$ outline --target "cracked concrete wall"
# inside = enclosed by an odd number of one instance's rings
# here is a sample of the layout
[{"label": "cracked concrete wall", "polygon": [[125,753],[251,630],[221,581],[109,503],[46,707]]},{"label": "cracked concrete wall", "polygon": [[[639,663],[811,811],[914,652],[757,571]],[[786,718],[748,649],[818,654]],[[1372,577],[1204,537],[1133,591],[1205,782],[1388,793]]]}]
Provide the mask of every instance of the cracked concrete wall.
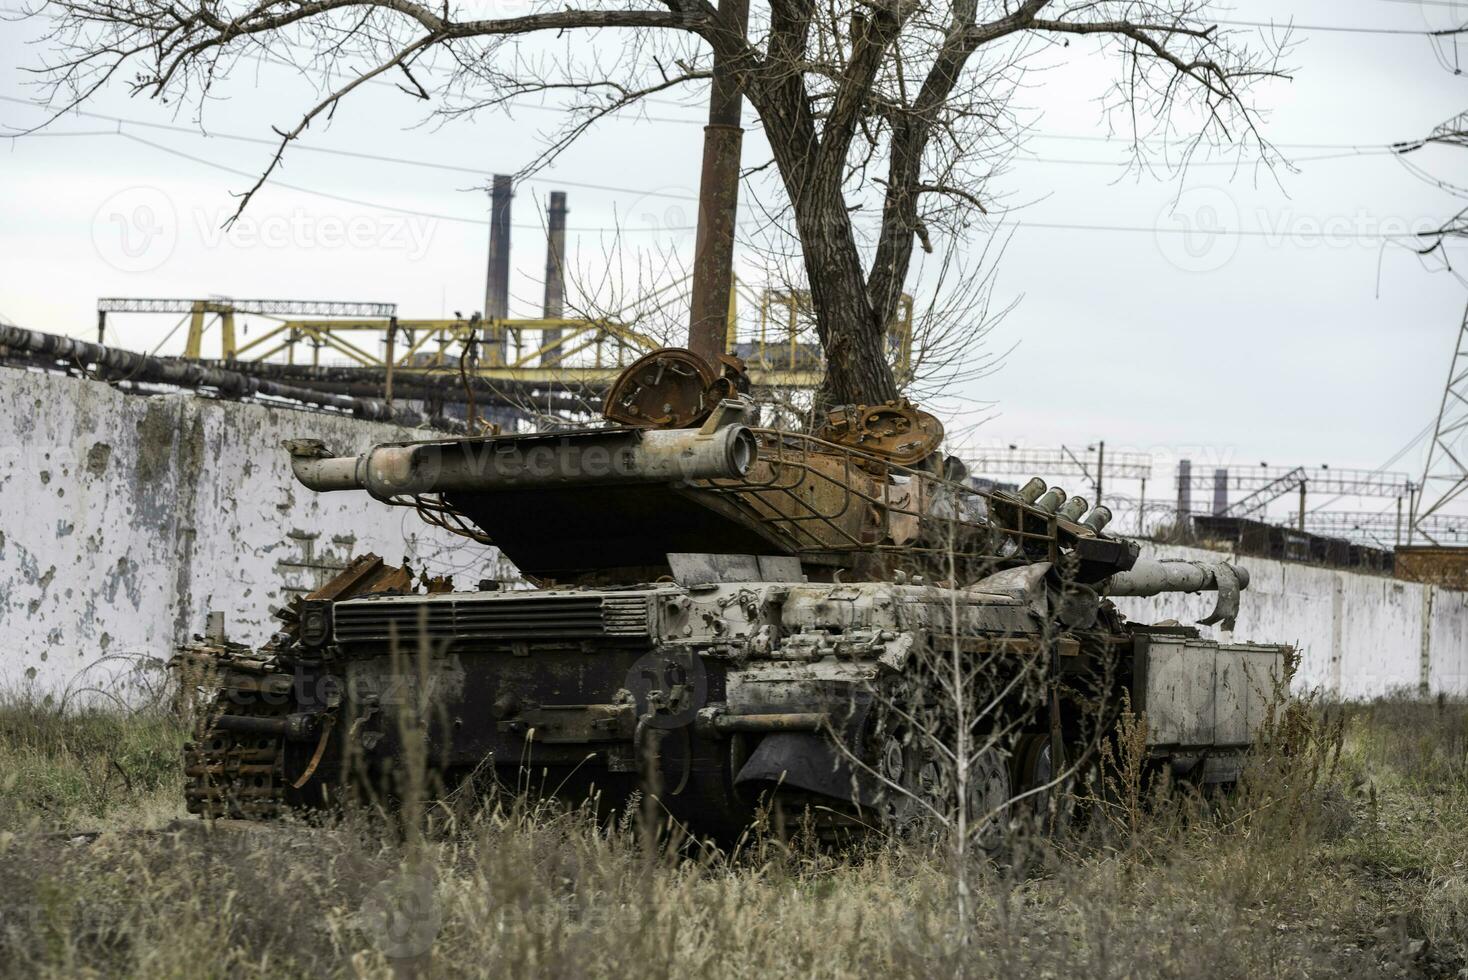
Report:
[{"label": "cracked concrete wall", "polygon": [[460,587],[508,570],[496,551],[424,524],[410,511],[387,507],[361,494],[315,494],[295,484],[281,442],[287,438],[316,437],[338,452],[358,452],[378,442],[422,436],[398,427],[253,403],[215,401],[184,393],[146,397],[120,393],[106,384],[0,367],[0,688],[54,695],[88,688],[113,689],[143,660],[167,658],[176,642],[203,630],[209,610],[223,611],[231,638],[261,643],[273,629],[269,608],[322,584],[354,554],[370,552],[438,574],[453,573]]},{"label": "cracked concrete wall", "polygon": [[[1349,699],[1369,698],[1401,691],[1468,695],[1468,593],[1402,581],[1389,577],[1184,547],[1154,545],[1143,542],[1143,557],[1232,562],[1249,570],[1252,584],[1243,594],[1233,638],[1240,641],[1293,643],[1302,655],[1295,686],[1299,691],[1317,688],[1334,696]],[[1116,598],[1116,603],[1131,619],[1148,624],[1171,618],[1190,625],[1213,610],[1213,595],[1171,595],[1144,598]],[[1203,628],[1204,634],[1217,635],[1217,630]]]}]

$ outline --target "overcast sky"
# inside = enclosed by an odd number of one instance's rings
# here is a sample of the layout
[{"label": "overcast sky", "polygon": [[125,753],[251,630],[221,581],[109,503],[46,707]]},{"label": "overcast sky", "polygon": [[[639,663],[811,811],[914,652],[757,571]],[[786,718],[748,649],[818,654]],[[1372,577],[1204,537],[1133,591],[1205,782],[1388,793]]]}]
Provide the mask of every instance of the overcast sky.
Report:
[{"label": "overcast sky", "polygon": [[[1011,350],[998,372],[964,387],[952,428],[988,418],[967,440],[1040,446],[1093,441],[1215,463],[1379,467],[1417,435],[1436,413],[1453,340],[1468,297],[1462,282],[1380,239],[1440,221],[1463,205],[1374,147],[1419,137],[1468,107],[1468,80],[1443,65],[1459,52],[1419,35],[1315,30],[1313,26],[1424,30],[1468,22],[1468,0],[1258,0],[1219,15],[1238,20],[1293,19],[1299,24],[1291,78],[1259,89],[1266,133],[1296,165],[1271,175],[1225,166],[1194,166],[1183,183],[1122,172],[1123,145],[1095,141],[1107,132],[1096,103],[1120,64],[1077,42],[1022,94],[1020,104],[1037,133],[993,191],[1033,204],[1012,215],[995,297],[1019,304],[988,341],[991,352]],[[365,90],[341,105],[329,127],[312,129],[232,233],[217,227],[273,151],[259,141],[294,120],[310,92],[288,69],[267,64],[234,77],[198,127],[193,107],[160,106],[111,90],[89,108],[107,118],[66,118],[45,132],[0,144],[0,316],[37,329],[92,337],[97,296],[237,296],[396,301],[403,317],[429,317],[482,307],[486,233],[482,174],[516,169],[535,155],[537,134],[555,115],[535,108],[437,127],[422,127],[423,105],[385,86]],[[601,127],[517,192],[512,315],[537,316],[544,259],[539,210],[553,187],[569,192],[571,266],[587,270],[601,263],[610,228],[622,226],[625,241],[691,253],[702,116],[693,91],[686,107],[666,103]],[[6,132],[36,123],[25,67],[37,65],[39,23],[0,23],[0,123]],[[1443,148],[1418,152],[1413,162],[1442,178],[1468,184],[1468,151]],[[120,321],[127,347],[152,346],[172,321]],[[315,151],[346,151],[430,162],[462,172]],[[141,208],[158,217],[144,247],[131,221]],[[1221,225],[1244,235],[1188,236],[1182,230]],[[1421,443],[1393,468],[1418,470]],[[1468,248],[1455,253],[1468,273]]]}]

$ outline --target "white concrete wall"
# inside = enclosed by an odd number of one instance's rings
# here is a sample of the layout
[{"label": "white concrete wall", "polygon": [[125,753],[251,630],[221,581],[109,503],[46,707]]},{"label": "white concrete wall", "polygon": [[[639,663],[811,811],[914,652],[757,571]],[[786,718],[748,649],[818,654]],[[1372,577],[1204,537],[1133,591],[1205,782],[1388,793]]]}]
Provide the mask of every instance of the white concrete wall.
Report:
[{"label": "white concrete wall", "polygon": [[368,552],[436,574],[454,573],[461,588],[499,569],[497,552],[422,523],[412,511],[389,507],[358,493],[316,494],[295,484],[281,441],[290,438],[319,438],[337,452],[358,452],[377,442],[423,436],[394,426],[264,405],[210,400],[187,394],[144,397],[120,393],[106,384],[0,367],[0,688],[57,694],[93,686],[112,689],[141,658],[166,659],[178,641],[204,629],[208,611],[223,610],[230,637],[260,643],[274,630],[269,610],[297,591],[316,589],[353,555]]},{"label": "white concrete wall", "polygon": [[[1293,643],[1302,653],[1295,687],[1301,690],[1318,688],[1334,696],[1352,699],[1372,697],[1404,690],[1418,692],[1423,675],[1425,643],[1428,690],[1432,693],[1468,694],[1468,593],[1401,581],[1388,577],[1204,550],[1143,543],[1143,558],[1181,558],[1210,561],[1227,560],[1248,569],[1252,582],[1243,595],[1233,638],[1240,641]],[[1208,615],[1213,606],[1213,595],[1171,595],[1143,598],[1117,598],[1115,603],[1133,620],[1150,623],[1172,618],[1188,625]]]}]

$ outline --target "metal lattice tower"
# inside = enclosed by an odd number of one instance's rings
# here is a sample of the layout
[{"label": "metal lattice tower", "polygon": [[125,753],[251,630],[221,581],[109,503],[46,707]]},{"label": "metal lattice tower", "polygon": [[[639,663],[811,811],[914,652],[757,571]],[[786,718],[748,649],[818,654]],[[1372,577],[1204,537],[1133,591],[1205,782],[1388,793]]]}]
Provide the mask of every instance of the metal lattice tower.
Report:
[{"label": "metal lattice tower", "polygon": [[1409,525],[1408,544],[1419,534],[1432,544],[1442,544],[1434,533],[1432,518],[1441,514],[1448,505],[1468,489],[1468,309],[1460,326],[1435,428],[1418,494],[1413,506]]}]

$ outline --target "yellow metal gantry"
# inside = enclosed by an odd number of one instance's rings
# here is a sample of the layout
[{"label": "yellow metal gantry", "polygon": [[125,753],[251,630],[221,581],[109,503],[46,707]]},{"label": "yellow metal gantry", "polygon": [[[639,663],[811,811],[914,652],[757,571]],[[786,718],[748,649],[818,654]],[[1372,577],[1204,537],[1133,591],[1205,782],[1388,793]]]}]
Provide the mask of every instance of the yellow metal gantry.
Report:
[{"label": "yellow metal gantry", "polygon": [[[378,314],[396,310],[388,305],[356,304],[373,315],[336,315],[306,319],[281,318],[297,310],[334,314],[358,312],[345,303],[210,300],[105,300],[110,312],[187,312],[188,328],[183,357],[202,360],[211,318],[218,318],[221,360],[320,365],[324,349],[360,368],[405,375],[459,370],[493,382],[606,386],[635,359],[666,344],[615,319],[549,318],[521,319],[408,319]],[[818,387],[824,375],[824,363],[811,318],[809,292],[770,289],[755,291],[738,283],[730,298],[726,349],[744,359],[753,385],[807,389]],[[899,377],[906,377],[912,356],[913,299],[905,293],[888,334],[888,347]],[[244,343],[239,343],[235,317],[243,312],[273,317],[278,325]],[[741,329],[738,304],[741,291],[758,315],[752,330]],[[461,355],[473,346],[477,356],[461,367]],[[361,334],[375,335],[386,342],[362,344]],[[299,349],[304,344],[310,348],[309,361],[300,360]]]}]

